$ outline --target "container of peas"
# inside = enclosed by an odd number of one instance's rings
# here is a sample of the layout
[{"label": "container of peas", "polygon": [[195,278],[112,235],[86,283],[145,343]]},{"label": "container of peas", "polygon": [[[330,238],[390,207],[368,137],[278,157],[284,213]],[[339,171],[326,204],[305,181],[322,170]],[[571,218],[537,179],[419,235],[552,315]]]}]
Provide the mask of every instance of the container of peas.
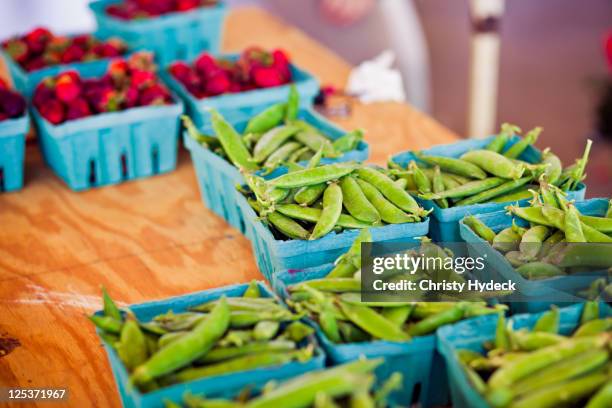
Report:
[{"label": "container of peas", "polygon": [[502,210],[508,204],[517,202],[524,206],[531,196],[529,190],[538,188],[538,183],[542,179],[563,189],[570,199],[584,199],[586,188],[582,183],[590,149],[589,140],[583,156],[572,165],[564,168],[558,157],[548,149],[542,152],[534,146],[542,129],[535,128],[522,137],[516,136],[521,130],[515,126],[504,123],[499,134],[482,140],[467,140],[452,144],[438,146],[422,151],[407,151],[394,156],[389,161],[390,172],[397,178],[407,180],[407,189],[415,193],[424,207],[433,210],[430,230],[431,236],[436,242],[461,242],[459,231],[459,221],[467,215],[488,213]]},{"label": "container of peas", "polygon": [[163,407],[166,400],[179,403],[187,391],[209,395],[220,395],[226,390],[247,387],[260,388],[270,380],[280,378],[287,379],[324,366],[324,355],[318,347],[311,327],[299,321],[301,317],[289,311],[263,283],[254,281],[249,284],[229,286],[178,297],[131,306],[127,309],[118,309],[107,293],[103,292],[104,308],[90,317],[105,348],[123,405],[127,407]]},{"label": "container of peas", "polygon": [[30,123],[26,108],[26,101],[20,94],[9,89],[7,84],[0,77],[0,193],[19,190],[23,186],[24,172],[25,146],[26,135],[28,132]]},{"label": "container of peas", "polygon": [[488,316],[482,319],[460,323],[453,327],[442,328],[438,333],[438,347],[445,359],[448,370],[453,406],[459,408],[511,407],[516,408],[577,407],[600,408],[612,406],[612,383],[609,372],[611,362],[609,349],[612,326],[612,311],[605,303],[588,302],[560,309],[552,309],[544,313],[515,315],[508,321],[502,316]]},{"label": "container of peas", "polygon": [[236,185],[245,183],[244,173],[256,172],[267,178],[271,177],[276,169],[290,165],[304,164],[320,151],[320,162],[329,163],[354,160],[361,161],[368,158],[368,145],[363,140],[363,133],[359,130],[346,132],[312,110],[300,108],[298,88],[292,87],[287,101],[269,106],[264,112],[233,125],[218,113],[213,113],[212,125],[214,129],[213,135],[207,135],[199,130],[189,117],[183,117],[186,128],[184,139],[185,145],[191,154],[203,201],[207,207],[244,233],[247,224],[236,202],[235,195]]},{"label": "container of peas", "polygon": [[[447,302],[361,302],[361,244],[372,241],[372,236],[364,228],[349,250],[334,263],[306,269],[283,271],[276,276],[274,287],[285,298],[285,302],[297,313],[306,313],[310,323],[316,328],[319,341],[334,364],[340,364],[359,359],[362,355],[368,358],[384,358],[384,363],[375,371],[380,378],[385,378],[393,372],[401,372],[403,380],[401,388],[393,394],[394,400],[404,407],[420,401],[425,406],[447,405],[449,396],[444,364],[440,355],[436,353],[436,332],[442,327],[454,324],[462,320],[477,318],[503,310],[488,306],[484,301]],[[445,250],[425,239],[418,249],[422,254],[447,256]]]},{"label": "container of peas", "polygon": [[301,269],[332,262],[350,247],[361,229],[369,228],[375,242],[414,242],[416,237],[426,236],[428,229],[428,212],[418,205],[414,198],[385,174],[384,170],[354,162],[320,164],[321,150],[305,166],[297,165],[280,169],[268,180],[256,175],[247,175],[246,184],[237,190],[236,199],[246,224],[245,234],[251,242],[259,268],[267,279],[272,282],[276,272],[288,269]]},{"label": "container of peas", "polygon": [[490,268],[486,268],[486,276],[480,276],[481,279],[493,279],[500,282],[509,280],[516,283],[520,292],[511,305],[512,311],[525,312],[537,312],[546,309],[557,300],[563,303],[570,303],[582,300],[580,292],[587,289],[596,278],[608,279],[606,270],[612,266],[612,238],[608,235],[612,230],[612,212],[608,199],[593,199],[575,203],[569,202],[551,186],[544,186],[540,194],[535,196],[533,205],[528,207],[508,206],[507,211],[466,217],[460,222],[461,236],[467,243],[471,256],[486,256]]}]

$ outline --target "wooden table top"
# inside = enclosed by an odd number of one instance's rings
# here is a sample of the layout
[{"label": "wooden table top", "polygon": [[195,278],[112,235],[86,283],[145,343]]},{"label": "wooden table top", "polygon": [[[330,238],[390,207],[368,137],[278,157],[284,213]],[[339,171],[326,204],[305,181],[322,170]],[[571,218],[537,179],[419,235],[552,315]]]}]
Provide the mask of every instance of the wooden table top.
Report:
[{"label": "wooden table top", "polygon": [[[0,348],[16,340],[21,344],[5,356],[0,355],[0,386],[23,387],[56,387],[69,388],[69,406],[121,406],[103,348],[86,316],[101,307],[100,288],[104,284],[115,299],[124,304],[137,303],[260,278],[248,240],[202,205],[194,172],[187,153],[181,150],[177,170],[169,174],[81,193],[72,192],[44,164],[35,144],[27,147],[26,186],[21,192],[0,195]],[[295,62],[317,76],[321,83],[343,87],[351,67],[336,55],[301,32],[260,9],[248,7],[232,11],[227,21],[223,50],[236,51],[255,44],[267,47],[281,47],[288,50]],[[367,105],[355,104],[351,117],[335,121],[347,128],[361,127],[366,129],[373,162],[383,163],[391,153],[453,141],[458,137],[428,117],[405,104],[382,103]]]}]

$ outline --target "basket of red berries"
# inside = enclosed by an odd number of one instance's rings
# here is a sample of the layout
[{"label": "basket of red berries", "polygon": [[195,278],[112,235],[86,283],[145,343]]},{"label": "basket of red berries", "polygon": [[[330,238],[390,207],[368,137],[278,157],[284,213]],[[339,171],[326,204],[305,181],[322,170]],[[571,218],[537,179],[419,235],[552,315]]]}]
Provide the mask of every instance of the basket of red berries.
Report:
[{"label": "basket of red berries", "polygon": [[98,34],[103,37],[118,36],[124,39],[131,48],[153,51],[159,63],[165,65],[177,59],[193,59],[203,51],[218,52],[227,8],[222,2],[214,0],[102,0],[90,4],[98,25]]},{"label": "basket of red berries", "polygon": [[5,191],[12,191],[20,189],[23,184],[25,137],[29,129],[29,119],[26,113],[26,102],[23,96],[9,88],[7,83],[0,77],[0,192]]},{"label": "basket of red berries", "polygon": [[272,104],[285,101],[289,94],[290,85],[295,83],[300,99],[300,106],[305,107],[311,106],[319,88],[317,80],[311,75],[293,65],[285,52],[279,49],[268,51],[255,46],[245,50],[239,55],[234,54],[216,57],[204,52],[190,64],[180,61],[174,62],[162,74],[166,82],[184,101],[188,113],[194,121],[197,127],[206,133],[213,134],[210,122],[210,108],[216,108],[228,122],[233,124],[246,121]]},{"label": "basket of red berries", "polygon": [[62,36],[54,34],[46,28],[39,27],[32,30],[25,35],[15,36],[2,42],[0,50],[7,64],[16,89],[27,95],[31,94],[35,85],[39,83],[43,78],[54,75],[69,68],[77,71],[82,75],[98,71],[100,66],[105,66],[110,58],[115,58],[126,54],[129,49],[123,40],[116,38],[109,38],[105,40],[101,40],[89,34],[70,36]]},{"label": "basket of red berries", "polygon": [[89,77],[82,76],[75,71],[65,71],[53,77],[48,77],[36,86],[32,101],[34,106],[33,115],[36,121],[45,159],[57,174],[74,190],[83,190],[93,187],[111,184],[173,170],[176,166],[179,117],[183,110],[182,104],[158,78],[151,53],[139,52],[133,54],[127,59],[122,58],[111,61],[105,71]]}]

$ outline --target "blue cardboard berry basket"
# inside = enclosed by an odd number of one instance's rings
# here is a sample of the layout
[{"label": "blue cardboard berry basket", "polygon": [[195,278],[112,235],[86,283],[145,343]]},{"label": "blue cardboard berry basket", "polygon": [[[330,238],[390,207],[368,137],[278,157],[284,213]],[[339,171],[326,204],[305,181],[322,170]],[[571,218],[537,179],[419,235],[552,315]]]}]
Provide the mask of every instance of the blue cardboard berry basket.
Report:
[{"label": "blue cardboard berry basket", "polygon": [[[188,113],[192,118],[197,127],[201,129],[205,134],[212,134],[213,130],[210,121],[210,109],[214,108],[230,123],[234,125],[241,122],[246,121],[272,104],[286,101],[289,93],[290,84],[235,93],[224,94],[217,96],[198,99],[193,95],[165,69],[160,73],[167,84],[183,99]],[[319,89],[318,81],[309,73],[291,64],[292,81],[295,85],[300,97],[300,107],[305,108],[311,107]],[[237,54],[219,55],[220,58],[235,60],[240,56]]]},{"label": "blue cardboard berry basket", "polygon": [[[235,190],[235,196],[245,227],[245,235],[251,242],[259,269],[269,282],[273,282],[277,273],[284,270],[293,270],[304,269],[333,262],[342,254],[348,250],[360,232],[356,229],[343,231],[339,233],[333,231],[318,240],[285,240],[277,239],[270,230],[260,219],[241,192]],[[370,227],[373,242],[416,242],[417,238],[427,235],[429,228],[429,216],[421,222],[416,223],[390,224],[378,227]]]},{"label": "blue cardboard berry basket", "polygon": [[[502,203],[487,203],[455,207],[444,209],[436,205],[433,201],[419,199],[420,204],[426,209],[433,209],[431,217],[430,237],[436,242],[462,242],[459,230],[459,221],[467,215],[485,214],[502,210],[512,202]],[[421,151],[426,154],[457,158],[469,150],[482,149],[490,143],[495,136],[491,136],[484,139],[460,141],[452,144],[440,145]],[[413,160],[418,163],[422,163],[410,150],[391,157],[393,161],[405,167]],[[533,146],[529,146],[518,158],[531,163],[540,162],[541,152]],[[568,199],[579,200],[585,199],[586,186],[581,183],[578,189],[567,193]],[[508,148],[521,139],[514,135],[505,146]],[[529,199],[518,201],[519,206],[527,205]]]},{"label": "blue cardboard berry basket", "polygon": [[[489,268],[480,272],[475,272],[476,277],[481,280],[493,280],[497,282],[514,281],[522,292],[520,301],[510,302],[511,311],[521,313],[532,313],[546,310],[553,304],[567,305],[577,302],[581,299],[575,296],[578,291],[586,289],[594,278],[592,274],[584,275],[578,274],[554,277],[540,280],[529,280],[521,276],[508,261],[503,254],[495,249],[486,241],[476,234],[461,219],[460,224],[460,233],[462,238],[467,244],[468,251],[472,257],[487,257]],[[511,226],[513,222],[526,228],[529,224],[525,220],[502,211],[475,216],[497,233],[503,229]],[[609,200],[599,198],[576,202],[576,208],[585,215],[602,216],[606,213]],[[542,301],[543,297],[550,299],[554,296],[559,301]],[[602,276],[606,276],[606,272],[602,270]]]},{"label": "blue cardboard berry basket", "polygon": [[105,69],[112,58],[108,58],[92,61],[63,64],[54,65],[29,72],[25,70],[0,48],[0,53],[8,67],[11,78],[15,87],[19,92],[28,97],[32,96],[35,88],[44,78],[57,75],[61,72],[70,70],[77,71],[81,76],[86,77],[94,75]]},{"label": "blue cardboard berry basket", "polygon": [[117,36],[127,42],[131,49],[154,51],[157,60],[162,66],[174,60],[181,59],[192,59],[205,50],[214,53],[219,51],[224,22],[228,10],[225,4],[221,2],[214,6],[200,8],[185,12],[176,12],[149,19],[122,20],[109,15],[104,11],[108,5],[120,2],[116,0],[102,0],[91,3],[90,7],[94,14],[98,27],[96,34],[103,38]]},{"label": "blue cardboard berry basket", "polygon": [[[473,388],[458,359],[456,354],[459,349],[467,349],[482,353],[484,352],[483,342],[494,340],[498,315],[489,315],[476,320],[465,321],[452,326],[441,328],[438,332],[438,349],[445,361],[450,382],[450,389],[453,408],[489,408],[490,406],[485,399]],[[570,334],[579,323],[584,304],[578,304],[560,309],[560,334]],[[513,329],[532,328],[542,313],[536,314],[525,314],[515,315],[510,319]],[[612,309],[604,303],[600,303],[600,317],[612,316]]]},{"label": "blue cardboard berry basket", "polygon": [[[229,162],[198,143],[185,132],[184,137],[184,144],[191,154],[192,161],[194,165],[203,202],[211,210],[224,219],[231,225],[244,233],[246,229],[246,223],[235,199],[236,186],[244,183],[244,179],[237,168]],[[328,120],[311,109],[301,109],[297,116],[318,129],[332,140],[339,138],[346,132]],[[367,143],[361,141],[355,150],[347,152],[337,159],[323,159],[322,162],[328,163],[342,161],[365,161],[368,157],[369,151]],[[239,132],[243,131],[249,119],[237,123],[236,128]]]},{"label": "blue cardboard berry basket", "polygon": [[[280,366],[255,369],[205,378],[161,388],[148,393],[142,393],[134,387],[129,385],[129,374],[115,350],[100,338],[104,346],[115,380],[123,406],[127,408],[145,407],[150,408],[164,408],[164,400],[169,400],[180,403],[186,392],[209,395],[223,395],[224,391],[247,387],[260,387],[270,380],[291,378],[313,370],[324,368],[325,357],[322,351],[317,346],[315,356],[307,362],[291,362]],[[178,313],[183,312],[192,307],[219,298],[223,295],[230,297],[242,296],[249,284],[238,284],[194,293],[177,297],[130,306],[130,310],[135,314],[139,321],[148,322],[156,315],[170,311]],[[257,282],[263,297],[276,297],[264,283]],[[95,313],[102,314],[102,310]]]},{"label": "blue cardboard berry basket", "polygon": [[21,189],[23,185],[24,171],[25,145],[25,139],[29,129],[30,121],[26,112],[22,117],[0,121],[0,192],[8,192]]}]

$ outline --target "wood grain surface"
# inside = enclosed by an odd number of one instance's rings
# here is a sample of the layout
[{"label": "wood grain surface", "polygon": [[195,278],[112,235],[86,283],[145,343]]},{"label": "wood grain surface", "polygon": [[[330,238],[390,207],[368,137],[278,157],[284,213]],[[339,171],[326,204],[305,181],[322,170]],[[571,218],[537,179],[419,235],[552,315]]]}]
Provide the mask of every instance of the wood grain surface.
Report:
[{"label": "wood grain surface", "polygon": [[[106,357],[92,326],[84,316],[101,307],[100,286],[105,285],[113,297],[123,304],[136,303],[260,278],[248,241],[202,205],[189,155],[181,150],[177,170],[169,174],[81,193],[73,193],[44,164],[35,143],[27,147],[25,188],[19,192],[0,195],[0,345],[20,343],[8,354],[0,357],[0,386],[23,387],[62,387],[70,389],[67,406],[117,407],[120,403]],[[281,47],[287,50],[295,62],[314,74],[324,84],[344,85],[351,66],[298,30],[257,8],[241,8],[232,12],[227,21],[223,50],[237,51],[254,44],[266,47]],[[423,114],[404,104],[392,103],[364,105],[356,103],[350,117],[336,122],[347,128],[361,127],[366,129],[373,162],[383,163],[391,153],[453,141],[457,136]],[[36,406],[22,403],[14,406]]]}]

